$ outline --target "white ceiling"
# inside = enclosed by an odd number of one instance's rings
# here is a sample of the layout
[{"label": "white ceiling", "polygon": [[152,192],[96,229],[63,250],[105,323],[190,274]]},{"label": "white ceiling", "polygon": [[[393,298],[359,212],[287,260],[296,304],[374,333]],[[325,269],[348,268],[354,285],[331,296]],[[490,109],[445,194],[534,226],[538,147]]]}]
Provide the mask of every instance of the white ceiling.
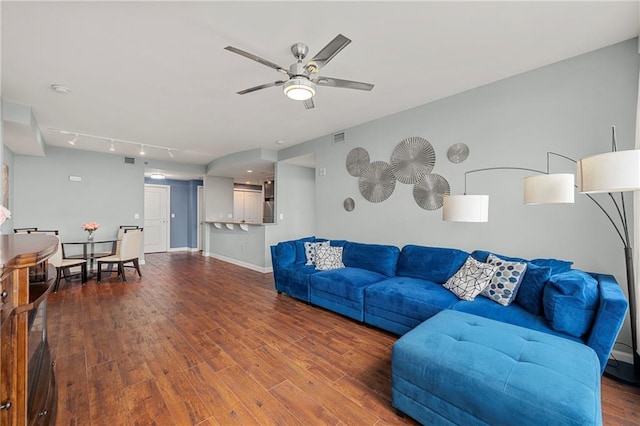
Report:
[{"label": "white ceiling", "polygon": [[[177,151],[172,159],[165,150],[146,147],[146,157],[202,165],[233,152],[259,148],[277,150],[384,116],[637,36],[640,28],[638,2],[476,2],[148,2],[2,2],[2,97],[7,101],[30,106],[48,145],[69,147],[69,136],[47,130],[53,128],[173,148]],[[241,96],[234,92],[284,77],[274,70],[222,49],[229,44],[286,67],[295,61],[289,50],[294,41],[309,44],[310,58],[340,32],[354,41],[321,70],[321,75],[374,83],[376,87],[370,92],[319,86],[314,109],[306,111],[301,103],[287,99],[278,86]],[[108,152],[109,142],[80,137],[76,148]],[[117,144],[117,153],[139,157],[137,145]],[[63,84],[72,90],[64,96],[51,90],[50,84]]]}]

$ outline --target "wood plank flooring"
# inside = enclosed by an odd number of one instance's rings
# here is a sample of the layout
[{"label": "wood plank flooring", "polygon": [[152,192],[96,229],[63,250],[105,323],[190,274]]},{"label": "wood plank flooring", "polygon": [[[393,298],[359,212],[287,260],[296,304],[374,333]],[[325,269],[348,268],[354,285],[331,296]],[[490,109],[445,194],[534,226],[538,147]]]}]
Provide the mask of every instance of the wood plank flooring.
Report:
[{"label": "wood plank flooring", "polygon": [[[194,253],[179,252],[147,255],[140,280],[128,271],[129,283],[123,284],[114,276],[98,284],[93,280],[81,287],[79,281],[61,282],[60,291],[49,298],[49,340],[52,348],[59,395],[56,425],[202,425],[253,424],[306,425],[317,424],[358,425],[415,424],[411,419],[398,417],[390,404],[391,348],[397,336],[358,324],[339,315],[274,292],[272,274],[262,274]],[[602,393],[604,420],[607,425],[640,425],[640,390],[620,385],[604,378]]]}]

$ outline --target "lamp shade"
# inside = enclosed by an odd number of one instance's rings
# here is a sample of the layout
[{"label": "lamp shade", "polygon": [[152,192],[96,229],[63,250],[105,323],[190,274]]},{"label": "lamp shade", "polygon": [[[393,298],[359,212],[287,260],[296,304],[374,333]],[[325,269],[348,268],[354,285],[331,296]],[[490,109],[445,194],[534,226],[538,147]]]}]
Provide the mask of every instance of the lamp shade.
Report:
[{"label": "lamp shade", "polygon": [[575,190],[573,174],[543,174],[524,178],[524,204],[551,204],[574,203]]},{"label": "lamp shade", "polygon": [[449,195],[444,197],[443,212],[443,220],[455,222],[488,222],[488,215],[489,195]]},{"label": "lamp shade", "polygon": [[578,191],[582,193],[617,192],[640,190],[640,150],[626,150],[600,154],[585,158],[577,161],[577,169]]}]

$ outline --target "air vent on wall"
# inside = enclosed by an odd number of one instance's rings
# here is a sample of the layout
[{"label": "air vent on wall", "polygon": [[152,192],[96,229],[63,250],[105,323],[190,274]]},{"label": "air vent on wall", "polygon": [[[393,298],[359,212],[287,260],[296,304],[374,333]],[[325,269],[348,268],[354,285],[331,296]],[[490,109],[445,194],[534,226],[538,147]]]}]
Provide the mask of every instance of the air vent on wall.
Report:
[{"label": "air vent on wall", "polygon": [[342,132],[333,135],[333,141],[334,145],[336,143],[343,142],[345,139],[345,134],[346,133]]},{"label": "air vent on wall", "polygon": [[135,158],[131,157],[124,157],[124,163],[127,164],[135,164]]}]

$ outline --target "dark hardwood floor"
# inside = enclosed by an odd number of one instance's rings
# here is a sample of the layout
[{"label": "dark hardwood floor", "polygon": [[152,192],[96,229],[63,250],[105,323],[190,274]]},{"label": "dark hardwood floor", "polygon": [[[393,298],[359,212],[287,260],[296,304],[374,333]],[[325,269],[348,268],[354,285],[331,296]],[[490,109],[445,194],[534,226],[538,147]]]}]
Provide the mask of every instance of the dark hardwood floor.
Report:
[{"label": "dark hardwood floor", "polygon": [[[197,254],[180,252],[147,255],[140,280],[128,271],[129,283],[123,284],[114,276],[97,285],[94,279],[82,287],[78,281],[61,282],[60,291],[49,298],[49,338],[53,353],[59,394],[57,425],[98,425],[281,424],[330,424],[353,425],[414,424],[411,419],[398,417],[390,404],[391,348],[397,336],[358,324],[339,315],[274,292],[272,274],[262,274]],[[602,393],[604,420],[607,425],[640,425],[640,389],[626,387],[604,378]]]}]

